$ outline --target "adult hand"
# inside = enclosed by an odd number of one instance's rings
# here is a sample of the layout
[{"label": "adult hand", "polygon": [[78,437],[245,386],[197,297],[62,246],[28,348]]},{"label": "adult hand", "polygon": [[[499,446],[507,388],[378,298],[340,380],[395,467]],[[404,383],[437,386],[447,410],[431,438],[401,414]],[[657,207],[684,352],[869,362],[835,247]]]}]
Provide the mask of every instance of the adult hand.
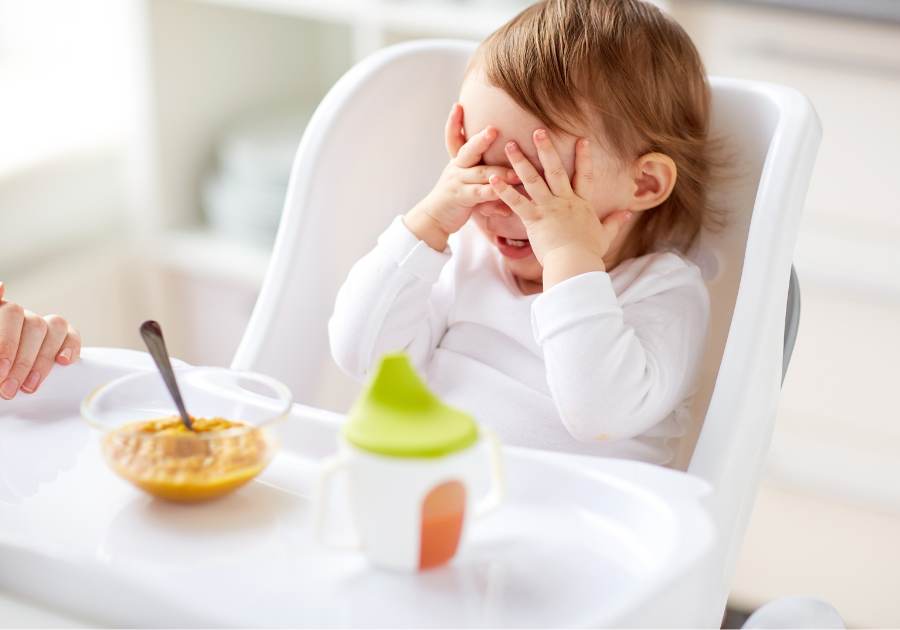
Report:
[{"label": "adult hand", "polygon": [[55,363],[68,366],[79,358],[81,346],[80,333],[59,315],[40,316],[24,309],[21,305],[3,299],[5,288],[0,282],[0,398],[11,400],[19,390],[30,394],[36,391],[49,373]]}]

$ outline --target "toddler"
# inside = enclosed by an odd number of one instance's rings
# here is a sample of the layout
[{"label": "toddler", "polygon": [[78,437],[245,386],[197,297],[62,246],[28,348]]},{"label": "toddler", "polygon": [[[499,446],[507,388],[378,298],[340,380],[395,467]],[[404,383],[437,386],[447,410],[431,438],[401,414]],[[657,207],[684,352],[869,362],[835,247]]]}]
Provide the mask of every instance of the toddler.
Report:
[{"label": "toddler", "polygon": [[666,463],[672,460],[671,440],[683,434],[690,419],[688,409],[705,354],[709,323],[709,298],[698,268],[684,257],[710,213],[704,192],[709,170],[709,90],[700,58],[684,30],[652,5],[638,0],[545,0],[528,8],[482,43],[474,55],[445,129],[449,162],[431,193],[382,233],[375,248],[355,265],[339,293],[329,327],[332,352],[340,368],[361,381],[382,352],[405,348],[437,394],[496,430],[507,444]]}]

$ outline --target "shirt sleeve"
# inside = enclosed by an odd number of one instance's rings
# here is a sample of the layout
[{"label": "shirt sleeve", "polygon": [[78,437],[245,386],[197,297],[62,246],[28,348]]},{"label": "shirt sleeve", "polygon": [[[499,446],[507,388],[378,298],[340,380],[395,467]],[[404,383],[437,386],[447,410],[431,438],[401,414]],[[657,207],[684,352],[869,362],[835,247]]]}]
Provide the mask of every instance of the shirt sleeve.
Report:
[{"label": "shirt sleeve", "polygon": [[388,351],[406,350],[414,364],[421,368],[428,360],[445,332],[450,300],[447,284],[437,284],[451,255],[449,247],[443,252],[437,252],[413,235],[398,216],[379,238],[377,246],[354,265],[339,292],[328,328],[332,354],[339,368],[362,382],[379,356]]},{"label": "shirt sleeve", "polygon": [[697,269],[677,259],[679,263],[666,269],[664,273],[651,272],[640,277],[629,289],[630,294],[624,308],[620,305],[609,275],[604,272],[591,272],[571,278],[553,287],[538,298],[532,306],[532,323],[536,341],[543,347],[548,383],[562,421],[573,436],[583,441],[627,439],[639,435],[664,419],[686,398],[693,394],[706,351],[709,317],[709,296]]}]

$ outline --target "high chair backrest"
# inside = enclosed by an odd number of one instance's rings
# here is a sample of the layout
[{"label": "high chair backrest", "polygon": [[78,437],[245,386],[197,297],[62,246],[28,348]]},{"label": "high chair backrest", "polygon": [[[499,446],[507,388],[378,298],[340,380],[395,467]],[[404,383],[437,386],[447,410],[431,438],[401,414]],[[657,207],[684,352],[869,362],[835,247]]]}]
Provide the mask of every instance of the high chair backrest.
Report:
[{"label": "high chair backrest", "polygon": [[[339,372],[330,359],[326,326],[337,292],[353,263],[369,251],[394,216],[403,213],[429,192],[448,159],[443,145],[443,128],[475,43],[434,39],[401,44],[374,53],[350,70],[332,89],[315,112],[299,148],[272,259],[260,296],[232,366],[270,374],[289,385],[297,402],[346,411],[358,386]],[[822,130],[810,102],[799,92],[782,86],[730,79],[710,78],[713,94],[712,135],[724,142],[722,169],[712,192],[714,204],[725,212],[725,228],[703,234],[691,257],[703,268],[712,303],[712,332],[704,372],[692,409],[695,422],[691,433],[683,438],[676,466],[709,480],[716,489],[710,504],[722,537],[717,553],[722,581],[710,595],[711,625],[721,614],[758,485],[774,422],[780,387],[785,309],[792,254],[804,199]]]},{"label": "high chair backrest", "polygon": [[442,134],[451,106],[456,102],[467,61],[475,46],[470,42],[431,40],[398,45],[379,51],[356,65],[335,84],[316,110],[298,149],[275,247],[264,284],[232,366],[261,371],[286,382],[299,402],[346,412],[358,386],[341,373],[330,358],[326,327],[338,290],[355,262],[374,247],[377,237],[397,214],[402,214],[429,193],[448,160]]}]

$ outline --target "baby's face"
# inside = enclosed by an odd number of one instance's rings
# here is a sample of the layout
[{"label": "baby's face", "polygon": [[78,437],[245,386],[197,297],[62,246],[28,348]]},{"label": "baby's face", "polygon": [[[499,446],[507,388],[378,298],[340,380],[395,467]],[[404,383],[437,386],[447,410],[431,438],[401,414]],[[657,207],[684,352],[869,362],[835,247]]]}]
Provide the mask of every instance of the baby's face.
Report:
[{"label": "baby's face", "polygon": [[[462,87],[459,102],[463,107],[465,135],[468,139],[489,125],[497,128],[498,136],[483,157],[483,164],[511,167],[504,148],[508,142],[515,141],[528,159],[543,176],[543,168],[538,158],[532,135],[536,129],[547,129],[546,125],[518,105],[503,91],[487,83],[482,72],[475,69],[467,78]],[[606,142],[587,132],[582,136],[559,135],[551,132],[550,137],[571,180],[574,174],[574,144],[581,136],[590,138],[594,177],[594,196],[592,203],[600,221],[616,210],[626,209],[632,190],[632,183],[627,166],[607,149]],[[479,204],[475,207],[472,218],[484,234],[499,250],[508,268],[520,281],[540,285],[543,270],[526,241],[528,237],[523,222],[502,200]],[[523,195],[528,196],[521,184],[516,189]],[[619,234],[623,239],[627,230]]]}]

